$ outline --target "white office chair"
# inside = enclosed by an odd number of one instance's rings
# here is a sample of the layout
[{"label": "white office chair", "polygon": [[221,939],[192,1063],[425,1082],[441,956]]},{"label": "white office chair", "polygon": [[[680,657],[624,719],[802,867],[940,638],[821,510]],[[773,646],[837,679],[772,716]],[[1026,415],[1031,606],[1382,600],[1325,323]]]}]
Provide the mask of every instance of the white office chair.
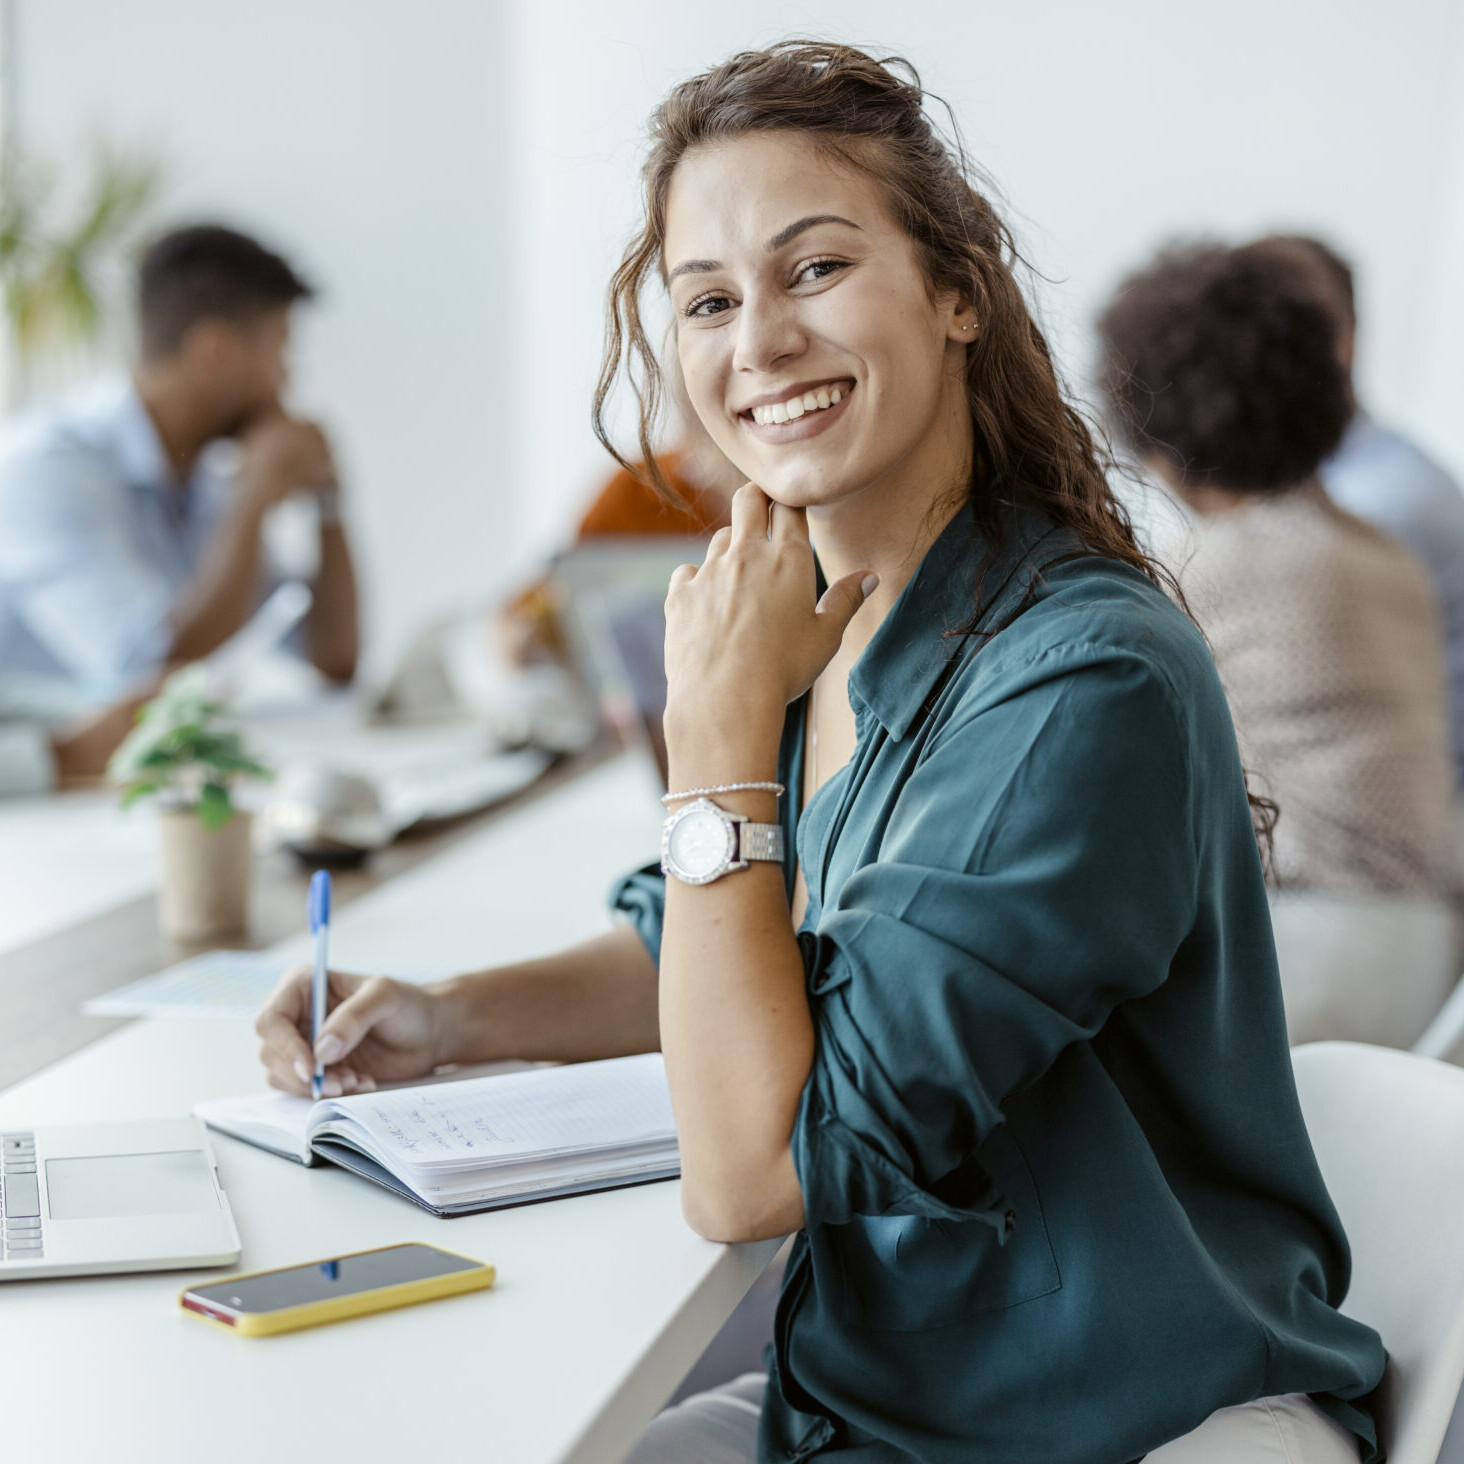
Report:
[{"label": "white office chair", "polygon": [[1461,970],[1460,923],[1451,906],[1440,900],[1392,895],[1342,896],[1310,892],[1285,892],[1272,897],[1272,919],[1288,1028],[1293,1045],[1341,1039],[1413,1050],[1452,992]]},{"label": "white office chair", "polygon": [[1326,1184],[1339,1211],[1353,1250],[1353,1277],[1343,1311],[1377,1329],[1388,1349],[1391,1361],[1379,1394],[1379,1423],[1390,1464],[1435,1464],[1464,1376],[1464,1070],[1397,1050],[1347,1043],[1319,1043],[1295,1049],[1293,1059],[1302,1108]]},{"label": "white office chair", "polygon": [[[1464,976],[1461,976],[1451,994],[1423,1032],[1412,1045],[1411,1050],[1420,1055],[1464,1065]],[[1460,864],[1464,869],[1464,799],[1460,799],[1456,809],[1459,836]]]},{"label": "white office chair", "polygon": [[1460,979],[1450,996],[1422,1034],[1413,1045],[1411,1050],[1418,1055],[1464,1065],[1464,978]]}]

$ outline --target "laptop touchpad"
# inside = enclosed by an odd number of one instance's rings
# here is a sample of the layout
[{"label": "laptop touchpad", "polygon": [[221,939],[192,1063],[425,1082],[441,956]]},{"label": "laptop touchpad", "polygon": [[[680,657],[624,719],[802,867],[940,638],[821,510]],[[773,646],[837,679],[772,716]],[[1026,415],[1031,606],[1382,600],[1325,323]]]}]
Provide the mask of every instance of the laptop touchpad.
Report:
[{"label": "laptop touchpad", "polygon": [[207,1157],[199,1150],[171,1152],[54,1159],[45,1161],[50,1217],[55,1220],[96,1219],[216,1211],[219,1204]]}]

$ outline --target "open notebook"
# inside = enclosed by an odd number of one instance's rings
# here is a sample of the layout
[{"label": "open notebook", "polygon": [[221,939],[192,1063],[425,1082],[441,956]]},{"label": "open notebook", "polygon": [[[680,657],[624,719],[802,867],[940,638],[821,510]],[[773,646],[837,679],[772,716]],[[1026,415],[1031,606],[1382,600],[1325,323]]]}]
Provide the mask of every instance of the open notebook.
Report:
[{"label": "open notebook", "polygon": [[194,1111],[208,1126],[306,1165],[327,1159],[395,1191],[439,1215],[455,1215],[611,1187],[676,1177],[680,1161],[662,1059],[657,1053],[594,1062],[532,1069],[313,1102],[277,1094],[202,1102]]}]

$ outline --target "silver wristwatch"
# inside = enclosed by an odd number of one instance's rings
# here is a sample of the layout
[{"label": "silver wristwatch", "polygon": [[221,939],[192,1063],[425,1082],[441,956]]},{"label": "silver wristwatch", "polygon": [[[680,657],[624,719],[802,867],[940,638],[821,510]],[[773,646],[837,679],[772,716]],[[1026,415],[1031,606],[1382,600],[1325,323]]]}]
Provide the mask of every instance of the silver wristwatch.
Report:
[{"label": "silver wristwatch", "polygon": [[705,885],[733,871],[745,870],[751,861],[782,862],[785,852],[781,825],[754,823],[745,815],[732,813],[706,798],[698,798],[670,815],[663,826],[661,866],[663,873],[691,885]]}]

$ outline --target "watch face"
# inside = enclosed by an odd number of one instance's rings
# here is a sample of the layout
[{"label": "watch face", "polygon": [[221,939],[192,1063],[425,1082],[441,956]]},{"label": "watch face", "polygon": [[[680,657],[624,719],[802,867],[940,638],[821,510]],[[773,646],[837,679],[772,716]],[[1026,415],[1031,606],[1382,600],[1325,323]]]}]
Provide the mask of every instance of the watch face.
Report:
[{"label": "watch face", "polygon": [[668,835],[666,853],[676,875],[688,883],[706,881],[722,871],[733,859],[733,828],[717,812],[693,807],[676,820]]}]

